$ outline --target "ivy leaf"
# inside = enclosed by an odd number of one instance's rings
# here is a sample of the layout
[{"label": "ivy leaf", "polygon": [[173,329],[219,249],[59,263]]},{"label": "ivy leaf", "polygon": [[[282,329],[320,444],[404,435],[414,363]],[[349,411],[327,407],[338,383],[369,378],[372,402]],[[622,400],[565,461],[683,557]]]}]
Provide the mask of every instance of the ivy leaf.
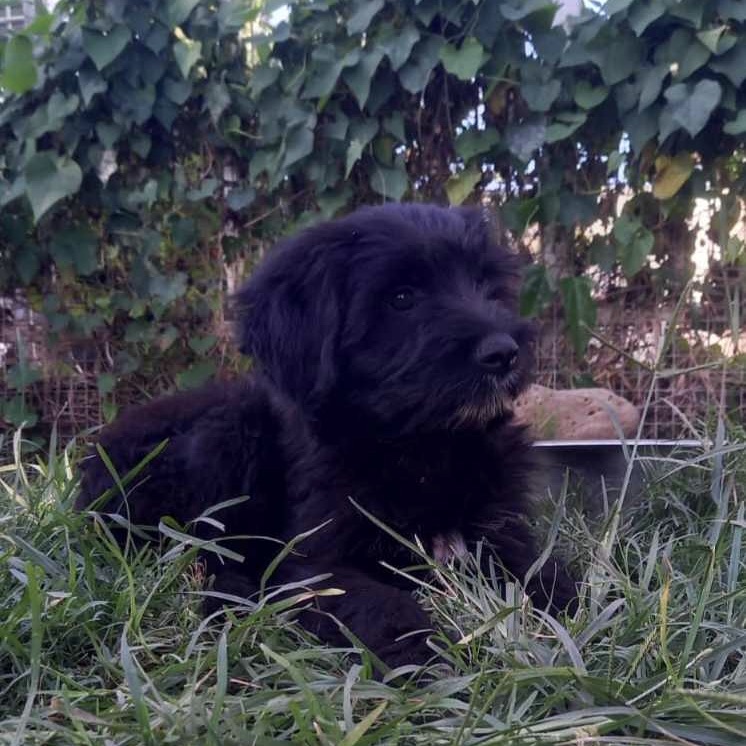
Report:
[{"label": "ivy leaf", "polygon": [[491,127],[483,130],[471,129],[465,131],[458,136],[455,141],[455,148],[456,154],[466,162],[470,160],[475,156],[488,152],[501,140],[497,129]]},{"label": "ivy leaf", "polygon": [[82,29],[82,40],[83,48],[100,72],[120,55],[131,39],[131,31],[126,25],[118,24],[107,32],[102,32],[95,29],[87,28]]},{"label": "ivy leaf", "polygon": [[656,174],[653,187],[653,195],[658,199],[663,200],[672,198],[688,180],[694,168],[694,160],[690,152],[681,152],[672,158],[664,155],[656,158],[655,164]]},{"label": "ivy leaf", "polygon": [[179,26],[186,21],[194,8],[198,5],[199,0],[166,0],[165,7],[165,20],[170,28]]},{"label": "ivy leaf", "polygon": [[64,159],[46,152],[35,154],[28,162],[25,170],[26,184],[26,193],[31,205],[36,223],[55,204],[59,201],[78,192],[82,181],[82,171],[75,161],[68,159]]},{"label": "ivy leaf", "polygon": [[331,94],[344,67],[358,63],[359,51],[355,50],[351,53],[341,58],[334,46],[329,44],[318,47],[311,54],[311,68],[304,86],[302,95],[303,99],[318,98],[325,98]]},{"label": "ivy leaf", "polygon": [[588,81],[582,80],[575,86],[574,95],[574,100],[577,105],[584,109],[592,109],[601,104],[608,97],[609,89],[604,86],[592,86]]},{"label": "ivy leaf", "polygon": [[181,372],[176,375],[176,385],[181,390],[186,390],[196,388],[207,382],[217,371],[217,364],[211,360],[201,360],[188,367],[187,370]]},{"label": "ivy leaf", "polygon": [[529,82],[521,84],[521,94],[529,108],[534,111],[541,112],[545,112],[549,110],[561,91],[561,82],[555,79],[545,83],[539,83]]},{"label": "ivy leaf", "polygon": [[557,114],[556,121],[552,122],[546,129],[545,138],[547,143],[557,142],[570,136],[580,127],[585,123],[588,115],[584,112],[566,112]]},{"label": "ivy leaf", "polygon": [[544,144],[547,131],[546,123],[542,120],[533,122],[527,122],[517,125],[509,125],[506,129],[506,142],[510,151],[523,162],[528,162],[539,148]]},{"label": "ivy leaf", "polygon": [[445,188],[449,201],[450,205],[460,205],[467,199],[481,179],[483,172],[475,165],[453,175],[446,181]]},{"label": "ivy leaf", "polygon": [[591,295],[592,283],[588,277],[567,277],[560,280],[560,290],[565,316],[565,321],[571,341],[577,354],[583,355],[591,335],[591,330],[596,324],[596,304]]},{"label": "ivy leaf", "polygon": [[523,278],[520,297],[520,314],[525,317],[534,317],[539,316],[552,300],[553,294],[546,267],[540,264],[532,264],[527,269]]},{"label": "ivy leaf", "polygon": [[641,63],[645,49],[642,41],[631,35],[627,35],[613,41],[608,47],[600,65],[601,73],[605,85],[612,86],[628,78],[641,67]]},{"label": "ivy leaf", "polygon": [[654,235],[642,225],[639,219],[623,214],[615,222],[612,233],[617,246],[617,251],[622,268],[628,278],[632,277],[645,265],[648,256],[654,245]]},{"label": "ivy leaf", "polygon": [[78,276],[88,276],[98,268],[97,250],[98,246],[98,237],[92,229],[85,225],[78,225],[66,228],[54,234],[50,243],[50,252],[56,264],[61,268],[72,267]]},{"label": "ivy leaf", "polygon": [[642,84],[638,106],[638,112],[647,108],[657,100],[661,90],[663,81],[670,72],[670,65],[666,64],[660,64],[651,67],[640,73]]},{"label": "ivy leaf", "polygon": [[388,58],[392,69],[395,71],[399,70],[406,62],[410,56],[414,46],[420,38],[420,34],[416,27],[410,23],[397,31],[391,26],[385,27],[376,39],[377,46]]},{"label": "ivy leaf", "polygon": [[589,252],[591,263],[598,265],[603,272],[610,272],[614,267],[616,260],[616,248],[613,243],[600,236],[595,236],[593,239],[589,248]]},{"label": "ivy leaf", "polygon": [[182,75],[185,79],[189,77],[190,70],[201,57],[202,49],[202,45],[200,41],[190,39],[182,33],[173,44],[173,54]]},{"label": "ivy leaf", "polygon": [[369,174],[370,184],[373,190],[380,195],[389,200],[398,201],[404,196],[409,186],[409,181],[407,173],[402,162],[398,162],[396,166],[392,167],[384,167],[377,163],[373,163],[371,173]]},{"label": "ivy leaf", "polygon": [[307,127],[302,126],[293,128],[286,136],[285,141],[285,150],[283,162],[283,168],[287,168],[297,162],[304,158],[313,151],[314,135],[314,131]]},{"label": "ivy leaf", "polygon": [[402,86],[411,93],[416,94],[421,92],[425,87],[429,79],[430,73],[438,62],[440,50],[444,42],[442,38],[437,36],[429,36],[416,44],[408,62],[398,72]]},{"label": "ivy leaf", "polygon": [[721,25],[714,28],[701,31],[696,34],[697,37],[701,43],[705,46],[714,54],[719,54],[719,44],[721,36],[729,28],[725,25]]},{"label": "ivy leaf", "polygon": [[[675,123],[682,127],[693,137],[699,133],[707,123],[711,114],[719,102],[722,94],[722,87],[715,81],[706,79],[700,81],[692,88],[686,84],[677,84],[668,88],[664,94],[669,103],[667,109]],[[661,142],[665,139],[670,128],[661,126]]]},{"label": "ivy leaf", "polygon": [[31,283],[38,273],[41,266],[38,249],[34,246],[29,244],[24,244],[23,246],[17,247],[14,264],[21,282],[27,285]]},{"label": "ivy leaf", "polygon": [[191,337],[188,341],[188,345],[198,356],[203,356],[213,348],[219,339],[215,335],[211,335],[207,335],[198,337]]},{"label": "ivy leaf", "polygon": [[736,119],[727,122],[723,127],[724,132],[731,135],[739,135],[746,132],[746,109],[741,109],[738,113]]},{"label": "ivy leaf", "polygon": [[711,62],[710,67],[714,71],[719,72],[726,76],[738,90],[746,78],[746,40],[742,37],[738,44],[717,60]]},{"label": "ivy leaf", "polygon": [[105,92],[108,87],[106,80],[100,75],[93,65],[86,63],[81,68],[78,74],[78,83],[83,101],[86,107],[89,105],[95,95]]},{"label": "ivy leaf", "polygon": [[12,37],[6,44],[3,57],[2,77],[0,77],[0,86],[13,93],[20,94],[32,89],[38,80],[37,66],[34,60],[32,43],[28,37],[21,33]]},{"label": "ivy leaf", "polygon": [[250,205],[254,200],[256,196],[256,190],[252,187],[245,187],[243,188],[235,188],[230,191],[226,199],[226,202],[229,208],[234,211],[239,211]]},{"label": "ivy leaf", "polygon": [[360,61],[353,67],[344,70],[343,75],[343,79],[346,83],[354,95],[361,110],[363,109],[369,97],[371,84],[375,72],[384,56],[384,52],[377,48],[362,55]]},{"label": "ivy leaf", "polygon": [[719,15],[724,18],[731,18],[737,21],[746,21],[746,4],[743,3],[743,0],[719,0],[717,7],[718,16]]},{"label": "ivy leaf", "polygon": [[205,99],[205,103],[210,113],[213,124],[217,125],[222,115],[231,102],[231,98],[227,87],[223,81],[217,82],[213,81],[208,85]]},{"label": "ivy leaf", "polygon": [[350,143],[347,150],[346,159],[346,163],[345,178],[348,178],[351,171],[355,164],[361,157],[365,147],[369,144],[378,131],[378,122],[374,119],[369,119],[354,124],[350,129]]},{"label": "ivy leaf", "polygon": [[384,0],[358,0],[355,4],[355,8],[349,17],[347,23],[347,29],[348,35],[352,35],[361,33],[367,30],[373,18],[384,6]]},{"label": "ivy leaf", "polygon": [[648,26],[664,14],[666,10],[665,5],[659,0],[648,0],[648,2],[642,3],[636,3],[630,10],[628,16],[628,21],[637,36],[640,37]]},{"label": "ivy leaf", "polygon": [[483,47],[475,37],[468,36],[459,48],[447,43],[440,50],[440,59],[446,71],[465,81],[473,79],[486,58]]},{"label": "ivy leaf", "polygon": [[25,398],[22,394],[3,402],[2,411],[3,417],[12,427],[17,428],[24,426],[28,428],[34,427],[37,423],[39,419],[38,413],[31,409],[26,402]]},{"label": "ivy leaf", "polygon": [[110,393],[114,390],[116,383],[116,377],[110,373],[102,373],[97,376],[97,385],[98,391],[101,396],[104,396]]}]

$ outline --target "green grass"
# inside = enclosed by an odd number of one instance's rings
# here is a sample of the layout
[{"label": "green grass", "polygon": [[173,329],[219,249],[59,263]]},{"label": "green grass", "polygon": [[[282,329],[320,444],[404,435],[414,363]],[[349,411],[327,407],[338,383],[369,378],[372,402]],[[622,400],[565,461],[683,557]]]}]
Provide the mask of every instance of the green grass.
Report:
[{"label": "green grass", "polygon": [[203,620],[199,612],[201,580],[193,549],[174,532],[159,553],[129,547],[122,553],[102,524],[72,512],[76,471],[69,452],[45,457],[14,458],[0,470],[0,743],[5,744],[376,744],[746,744],[746,543],[743,539],[746,437],[735,431],[724,446],[722,432],[706,458],[655,465],[669,475],[649,486],[640,504],[593,522],[569,507],[558,524],[558,542],[567,548],[585,583],[579,611],[571,618],[553,618],[533,610],[516,584],[501,588],[469,567],[443,570],[420,592],[439,628],[462,640],[451,645],[444,634],[433,642],[443,655],[424,670],[404,670],[382,681],[372,677],[373,661],[319,645],[293,622],[293,608],[269,596],[247,612]]}]

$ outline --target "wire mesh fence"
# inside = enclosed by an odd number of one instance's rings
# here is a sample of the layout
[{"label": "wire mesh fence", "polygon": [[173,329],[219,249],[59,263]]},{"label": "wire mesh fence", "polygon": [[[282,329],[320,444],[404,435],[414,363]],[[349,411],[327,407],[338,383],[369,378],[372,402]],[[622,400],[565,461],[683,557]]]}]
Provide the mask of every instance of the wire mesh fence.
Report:
[{"label": "wire mesh fence", "polygon": [[[692,437],[721,410],[738,422],[746,421],[746,331],[733,327],[733,297],[709,290],[704,282],[681,307],[678,318],[674,318],[675,303],[648,296],[644,302],[629,303],[629,293],[599,301],[599,322],[585,355],[577,356],[565,331],[560,309],[553,305],[541,318],[537,355],[536,382],[557,389],[592,385],[607,388],[641,407],[651,387],[653,391],[643,435],[653,438]],[[0,320],[0,398],[24,406],[37,417],[43,430],[55,425],[59,436],[65,440],[102,423],[118,409],[165,390],[171,381],[166,374],[159,380],[128,377],[119,381],[113,393],[100,391],[99,374],[112,371],[112,341],[98,334],[94,340],[65,340],[49,345],[44,317],[30,310],[22,295],[18,293],[2,300]],[[218,332],[222,342],[216,349],[230,348],[229,326],[224,319]],[[739,288],[746,278],[742,274],[734,287]],[[9,431],[12,426],[7,421],[1,426]],[[659,357],[658,374],[652,368]]]}]

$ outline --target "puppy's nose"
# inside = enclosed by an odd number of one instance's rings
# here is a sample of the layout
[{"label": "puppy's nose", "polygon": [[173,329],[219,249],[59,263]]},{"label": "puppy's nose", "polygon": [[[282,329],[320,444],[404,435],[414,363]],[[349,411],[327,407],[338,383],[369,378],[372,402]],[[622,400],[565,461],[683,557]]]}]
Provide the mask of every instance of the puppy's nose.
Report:
[{"label": "puppy's nose", "polygon": [[519,347],[510,335],[503,333],[497,333],[484,338],[477,346],[475,352],[476,362],[484,369],[492,373],[505,374],[517,364]]}]

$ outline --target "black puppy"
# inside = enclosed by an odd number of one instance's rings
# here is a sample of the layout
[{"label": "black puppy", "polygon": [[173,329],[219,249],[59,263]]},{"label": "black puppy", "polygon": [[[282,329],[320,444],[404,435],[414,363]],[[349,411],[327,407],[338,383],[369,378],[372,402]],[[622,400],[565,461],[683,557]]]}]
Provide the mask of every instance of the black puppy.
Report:
[{"label": "black puppy", "polygon": [[[533,463],[527,434],[511,422],[510,403],[526,384],[532,367],[531,328],[516,315],[517,259],[496,245],[481,211],[410,204],[363,208],[345,218],[307,230],[277,246],[238,294],[240,346],[259,367],[252,378],[163,399],[130,411],[102,433],[100,442],[121,475],[129,471],[165,438],[166,449],[148,465],[126,497],[119,496],[113,509],[127,513],[133,523],[153,525],[165,514],[187,523],[218,503],[247,494],[251,499],[225,508],[215,516],[225,524],[225,544],[245,557],[243,564],[206,558],[216,590],[248,597],[256,592],[261,575],[278,550],[277,543],[247,537],[260,535],[285,541],[316,528],[278,568],[271,582],[289,583],[331,573],[324,586],[344,589],[344,594],[316,599],[319,612],[305,611],[302,621],[323,638],[336,644],[345,642],[333,615],[391,666],[424,661],[433,655],[424,641],[430,622],[399,576],[381,567],[381,561],[401,566],[413,563],[408,551],[357,509],[350,499],[406,538],[418,537],[439,560],[461,553],[483,538],[506,569],[521,579],[539,554],[528,521]],[[536,603],[563,607],[574,595],[574,585],[560,563],[552,559],[528,584]],[[102,460],[94,455],[85,464],[79,507],[86,507],[113,483]],[[216,528],[198,521],[195,531],[214,539]]]}]

